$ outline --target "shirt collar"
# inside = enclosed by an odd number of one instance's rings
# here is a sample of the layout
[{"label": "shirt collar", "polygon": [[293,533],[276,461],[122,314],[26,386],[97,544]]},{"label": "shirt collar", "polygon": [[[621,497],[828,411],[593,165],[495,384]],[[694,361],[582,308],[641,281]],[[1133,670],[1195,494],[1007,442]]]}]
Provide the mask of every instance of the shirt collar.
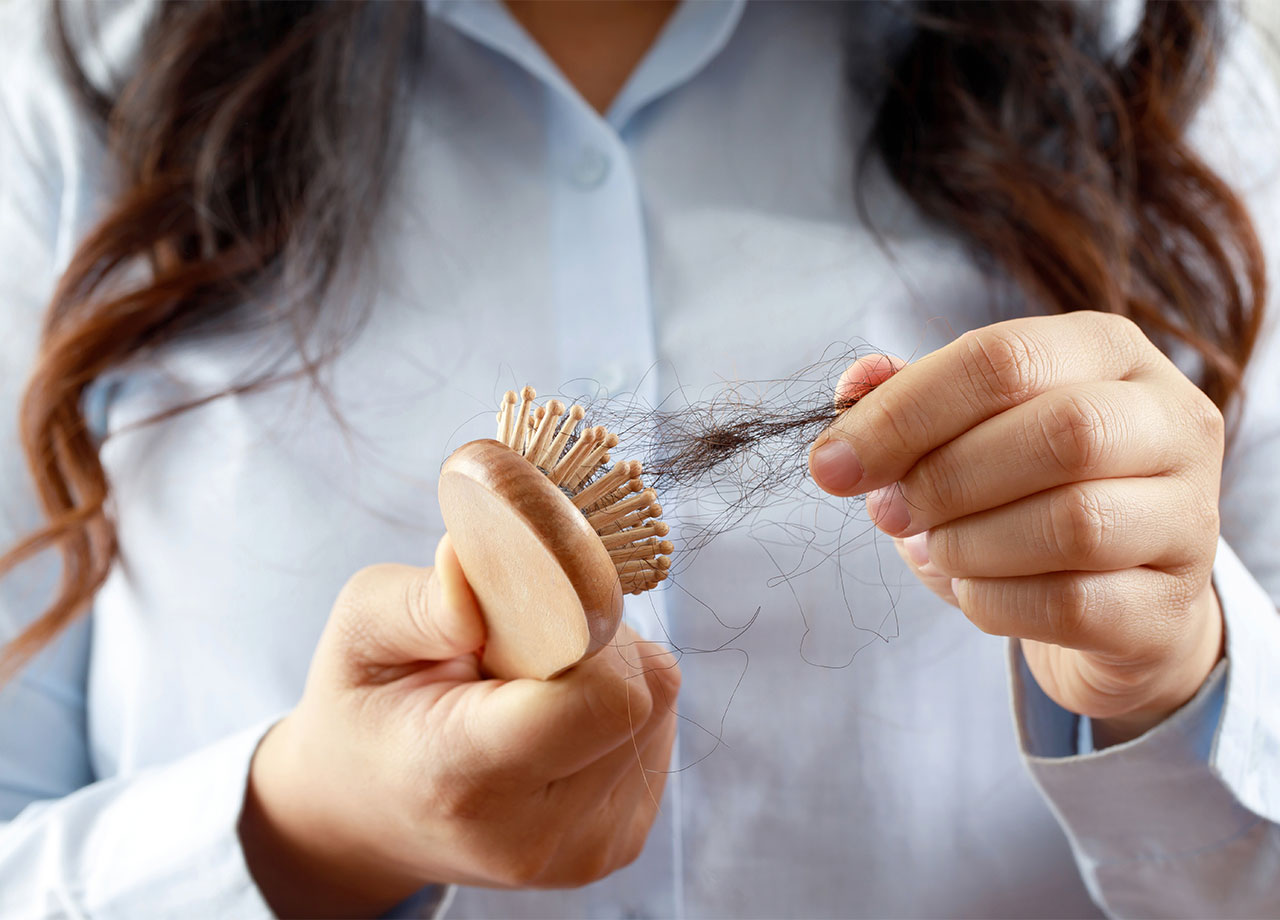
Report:
[{"label": "shirt collar", "polygon": [[[672,15],[655,42],[636,67],[606,113],[605,120],[619,133],[640,109],[693,78],[721,51],[727,42],[742,16],[745,0],[684,0]],[[551,88],[574,100],[576,104],[594,115],[594,111],[499,0],[426,0],[428,13],[444,21],[472,39],[509,59]]]}]

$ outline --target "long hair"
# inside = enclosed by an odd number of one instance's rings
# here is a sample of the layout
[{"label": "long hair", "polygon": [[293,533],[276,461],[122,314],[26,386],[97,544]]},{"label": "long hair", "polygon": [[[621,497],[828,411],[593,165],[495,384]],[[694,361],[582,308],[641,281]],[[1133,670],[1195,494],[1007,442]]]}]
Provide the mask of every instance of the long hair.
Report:
[{"label": "long hair", "polygon": [[[21,440],[48,523],[0,558],[0,574],[47,548],[61,552],[63,577],[52,603],[0,654],[0,678],[18,668],[87,608],[118,555],[106,477],[81,409],[86,386],[127,359],[197,330],[220,330],[242,322],[284,322],[301,336],[311,327],[342,260],[361,258],[396,159],[402,119],[397,101],[421,69],[422,4],[202,0],[157,6],[142,43],[147,52],[118,88],[104,88],[87,79],[68,34],[62,4],[53,5],[59,54],[89,117],[98,122],[121,180],[100,223],[81,241],[51,298],[36,362],[20,409]],[[1185,0],[1148,3],[1135,35],[1119,49],[1105,46],[1092,5],[1026,0],[1014,3],[924,3],[908,9],[910,36],[891,61],[869,143],[917,207],[1050,310],[1109,310],[1131,316],[1160,344],[1185,343],[1200,357],[1202,389],[1224,409],[1236,395],[1261,323],[1265,284],[1262,254],[1246,211],[1227,185],[1188,148],[1184,130],[1211,82],[1221,40],[1218,7]],[[255,317],[242,315],[247,293],[286,276],[295,295]]]},{"label": "long hair", "polygon": [[1228,185],[1187,146],[1185,130],[1212,81],[1223,25],[1216,3],[1148,2],[1135,35],[1118,50],[1102,19],[1110,5],[1049,2],[927,3],[907,13],[917,24],[913,40],[895,67],[871,137],[890,173],[921,210],[966,240],[976,255],[1017,282],[1033,301],[1054,311],[1101,310],[1129,316],[1164,350],[1186,345],[1199,360],[1198,385],[1223,410],[1232,402],[1260,331],[1265,293],[1265,262],[1247,211]]}]

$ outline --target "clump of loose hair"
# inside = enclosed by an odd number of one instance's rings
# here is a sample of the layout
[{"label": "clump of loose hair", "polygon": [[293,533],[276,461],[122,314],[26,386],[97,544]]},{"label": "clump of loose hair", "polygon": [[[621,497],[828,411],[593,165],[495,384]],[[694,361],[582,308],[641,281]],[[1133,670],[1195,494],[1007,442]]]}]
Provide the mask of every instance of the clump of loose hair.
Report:
[{"label": "clump of loose hair", "polygon": [[724,382],[694,394],[682,389],[669,394],[655,407],[631,396],[586,401],[588,418],[614,431],[626,446],[627,456],[640,458],[646,482],[654,489],[668,516],[680,523],[679,569],[687,566],[692,554],[717,536],[734,529],[769,507],[792,502],[810,487],[808,456],[810,445],[845,411],[871,392],[867,386],[836,388],[843,372],[861,356],[879,353],[868,345],[833,344],[819,360],[784,379]]}]

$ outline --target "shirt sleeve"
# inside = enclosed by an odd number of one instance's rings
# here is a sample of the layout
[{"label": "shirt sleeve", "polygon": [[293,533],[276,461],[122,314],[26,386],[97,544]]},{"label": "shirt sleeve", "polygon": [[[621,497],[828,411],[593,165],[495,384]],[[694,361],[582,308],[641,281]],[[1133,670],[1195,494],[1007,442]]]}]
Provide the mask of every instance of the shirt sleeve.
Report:
[{"label": "shirt sleeve", "polygon": [[1010,644],[1014,708],[1019,739],[1028,767],[1066,833],[1083,877],[1095,901],[1113,916],[1255,917],[1280,915],[1280,886],[1276,885],[1280,834],[1280,677],[1266,659],[1280,649],[1280,618],[1273,603],[1224,541],[1220,543],[1213,576],[1226,621],[1227,655],[1190,703],[1139,739],[1099,751],[1076,752],[1076,717],[1057,706],[1039,689],[1015,643]]},{"label": "shirt sleeve", "polygon": [[[1280,540],[1280,449],[1280,337],[1277,333],[1280,299],[1271,296],[1263,337],[1246,373],[1244,402],[1229,420],[1236,428],[1224,466],[1220,505],[1222,530],[1212,575],[1225,623],[1226,657],[1187,705],[1143,736],[1102,751],[1092,751],[1087,721],[1058,707],[1039,688],[1014,642],[1010,647],[1013,706],[1018,738],[1029,770],[1068,837],[1081,872],[1095,901],[1112,916],[1280,916],[1280,712],[1280,612],[1280,555],[1274,550]],[[1273,279],[1280,259],[1280,107],[1274,78],[1246,25],[1239,24],[1221,64],[1217,83],[1191,130],[1192,141],[1214,169],[1230,183],[1251,211]]]},{"label": "shirt sleeve", "polygon": [[[266,724],[241,732],[174,763],[86,785],[60,798],[31,801],[0,829],[0,915],[17,918],[53,916],[117,918],[147,917],[164,918],[220,917],[267,918],[272,916],[247,870],[236,831],[250,759]],[[0,721],[6,759],[23,767],[21,752],[13,752],[13,724]],[[9,802],[23,800],[7,768],[0,777]],[[51,752],[38,730],[26,737],[47,756]],[[64,753],[75,757],[74,747]]]},{"label": "shirt sleeve", "polygon": [[[0,690],[0,916],[7,918],[64,917],[271,917],[245,865],[237,832],[250,759],[266,726],[255,726],[176,762],[107,779],[95,777],[86,724],[85,684],[92,639],[92,618],[82,617]],[[5,51],[0,57],[0,264],[0,543],[5,549],[40,525],[41,516],[17,441],[17,413],[22,389],[36,353],[41,316],[57,277],[85,228],[97,218],[101,148],[63,89],[45,42],[43,15],[47,4],[0,4],[0,34],[5,34]],[[60,574],[57,559],[47,553],[0,579],[0,644],[11,640],[45,606]]]}]

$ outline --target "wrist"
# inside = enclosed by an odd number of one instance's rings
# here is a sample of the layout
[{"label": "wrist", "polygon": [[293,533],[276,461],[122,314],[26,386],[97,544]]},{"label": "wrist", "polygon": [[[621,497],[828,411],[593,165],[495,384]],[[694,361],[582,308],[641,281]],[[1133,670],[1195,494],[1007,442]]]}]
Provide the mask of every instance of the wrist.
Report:
[{"label": "wrist", "polygon": [[1220,604],[1211,580],[1196,600],[1197,619],[1202,625],[1186,653],[1165,669],[1166,677],[1151,702],[1130,712],[1110,717],[1092,719],[1094,746],[1101,749],[1135,739],[1157,726],[1189,701],[1198,691],[1225,653],[1225,628]]},{"label": "wrist", "polygon": [[322,783],[315,783],[318,764],[304,755],[296,739],[296,724],[288,716],[266,733],[252,761],[238,830],[249,872],[274,913],[280,917],[365,917],[384,913],[424,885],[389,863],[377,860],[367,846],[362,846],[333,815],[344,803],[325,793]]}]

